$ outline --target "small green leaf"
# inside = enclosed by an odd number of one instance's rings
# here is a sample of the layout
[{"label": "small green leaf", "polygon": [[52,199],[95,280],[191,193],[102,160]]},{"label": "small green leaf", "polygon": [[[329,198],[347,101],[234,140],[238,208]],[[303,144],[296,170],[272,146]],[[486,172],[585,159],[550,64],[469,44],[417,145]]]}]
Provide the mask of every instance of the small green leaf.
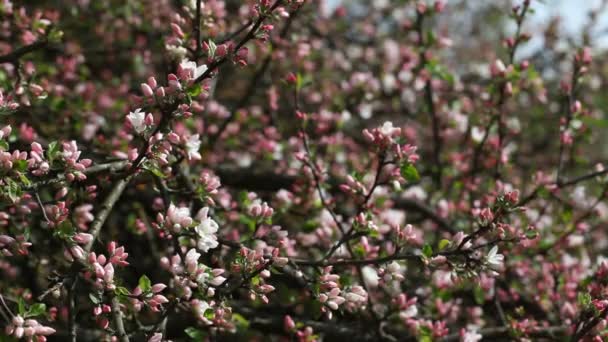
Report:
[{"label": "small green leaf", "polygon": [[192,339],[196,341],[200,341],[205,339],[206,335],[203,331],[200,330],[193,327],[189,327],[185,329],[185,333]]},{"label": "small green leaf", "polygon": [[92,293],[89,293],[89,298],[93,304],[100,304],[101,301],[100,300],[97,296]]},{"label": "small green leaf", "polygon": [[442,239],[439,243],[438,246],[439,250],[443,250],[444,249],[448,246],[450,245],[450,241],[446,239]]},{"label": "small green leaf", "polygon": [[577,296],[577,300],[580,306],[584,308],[585,308],[591,304],[592,299],[589,293],[585,293],[579,292]]},{"label": "small green leaf", "polygon": [[59,148],[58,143],[57,141],[53,141],[48,144],[46,155],[47,153],[47,158],[50,162],[52,165],[52,163],[57,157],[59,153]]},{"label": "small green leaf", "polygon": [[46,305],[43,303],[37,303],[30,306],[30,307],[27,314],[26,313],[26,317],[34,317],[42,315],[46,313]]},{"label": "small green leaf", "polygon": [[142,275],[139,279],[138,285],[142,292],[145,293],[151,290],[152,287],[150,279],[145,275]]},{"label": "small green leaf", "polygon": [[144,168],[151,173],[155,176],[162,179],[166,178],[165,174],[162,171],[162,170],[155,166],[152,165]]},{"label": "small green leaf", "polygon": [[428,244],[425,244],[422,250],[423,255],[428,258],[432,257],[433,253],[432,247]]},{"label": "small green leaf", "polygon": [[474,298],[476,302],[478,305],[482,305],[484,303],[485,299],[485,294],[483,289],[479,286],[475,286],[473,290]]},{"label": "small green leaf", "polygon": [[124,296],[130,295],[130,293],[128,289],[124,287],[118,286],[115,290],[115,294],[119,295]]},{"label": "small green leaf", "polygon": [[24,316],[25,316],[26,312],[25,303],[24,299],[20,297],[18,300],[18,311],[19,315]]},{"label": "small green leaf", "polygon": [[406,163],[401,166],[401,176],[407,181],[411,183],[419,181],[420,179],[419,173],[413,165],[408,163]]},{"label": "small green leaf", "polygon": [[193,98],[195,98],[201,94],[202,90],[202,88],[200,84],[199,83],[195,83],[187,89],[187,94],[191,96]]}]

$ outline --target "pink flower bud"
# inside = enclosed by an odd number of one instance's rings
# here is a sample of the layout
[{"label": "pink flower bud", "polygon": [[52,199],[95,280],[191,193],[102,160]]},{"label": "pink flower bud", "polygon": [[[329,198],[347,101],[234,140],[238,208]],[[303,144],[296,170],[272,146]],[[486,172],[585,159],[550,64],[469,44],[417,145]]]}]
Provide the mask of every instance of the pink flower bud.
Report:
[{"label": "pink flower bud", "polygon": [[74,241],[80,244],[87,244],[91,242],[94,238],[93,235],[86,233],[79,233],[73,236]]},{"label": "pink flower bud", "polygon": [[75,245],[70,248],[71,254],[72,255],[76,258],[80,260],[83,260],[85,257],[85,251],[79,246]]},{"label": "pink flower bud", "polygon": [[292,318],[288,315],[287,314],[284,318],[284,328],[286,332],[290,332],[294,330],[296,327],[295,323]]},{"label": "pink flower bud", "polygon": [[152,292],[154,293],[158,293],[164,290],[167,286],[165,284],[159,283],[152,286]]},{"label": "pink flower bud", "polygon": [[171,28],[174,34],[180,38],[183,38],[184,36],[184,34],[181,28],[177,24],[173,23],[170,24]]},{"label": "pink flower bud", "polygon": [[153,77],[149,77],[147,81],[147,84],[152,88],[156,88],[157,86],[157,82],[155,78]]},{"label": "pink flower bud", "polygon": [[295,74],[291,72],[289,73],[288,73],[285,79],[288,83],[293,84],[295,84],[297,82],[297,78]]},{"label": "pink flower bud", "polygon": [[142,92],[146,97],[152,97],[154,93],[152,89],[148,84],[144,83],[140,84]]}]

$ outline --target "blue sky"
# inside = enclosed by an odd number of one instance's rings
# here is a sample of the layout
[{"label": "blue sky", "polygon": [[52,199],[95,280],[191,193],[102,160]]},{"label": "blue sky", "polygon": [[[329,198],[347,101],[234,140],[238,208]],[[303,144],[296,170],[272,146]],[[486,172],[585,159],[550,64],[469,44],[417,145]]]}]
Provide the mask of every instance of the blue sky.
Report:
[{"label": "blue sky", "polygon": [[[587,15],[591,9],[598,8],[603,0],[533,0],[533,7],[536,11],[528,24],[537,27],[537,25],[543,26],[551,17],[558,16],[562,18],[561,23],[563,30],[574,37],[580,37],[580,31],[587,19]],[[598,44],[603,47],[608,47],[608,33],[599,34],[603,31],[608,31],[608,10],[605,10],[600,16],[595,31],[600,37]],[[341,3],[349,1],[350,0],[325,0],[329,8],[334,7]],[[494,1],[492,0],[473,0],[476,1]],[[519,0],[515,0],[513,3],[522,2]],[[447,0],[448,4],[451,0]]]}]

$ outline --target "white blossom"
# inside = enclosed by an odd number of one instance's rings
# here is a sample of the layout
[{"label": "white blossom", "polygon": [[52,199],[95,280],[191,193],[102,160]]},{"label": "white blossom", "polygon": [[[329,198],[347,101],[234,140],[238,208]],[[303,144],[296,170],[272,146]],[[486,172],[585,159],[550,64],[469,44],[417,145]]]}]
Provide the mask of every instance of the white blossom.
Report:
[{"label": "white blossom", "polygon": [[461,337],[461,342],[477,342],[479,341],[484,337],[476,331],[466,331]]},{"label": "white blossom", "polygon": [[489,252],[486,257],[486,260],[487,264],[491,269],[496,270],[500,269],[503,265],[504,257],[502,254],[498,254],[498,247],[494,246]]},{"label": "white blossom", "polygon": [[199,250],[206,252],[210,249],[214,248],[218,246],[217,236],[214,234],[218,231],[219,227],[217,223],[207,215],[209,209],[206,207],[201,210],[201,212],[198,216],[203,216],[200,218],[200,222],[195,228],[195,230],[198,235],[198,241],[197,246]]},{"label": "white blossom", "polygon": [[196,62],[192,61],[185,59],[187,60],[183,60],[180,64],[180,67],[184,70],[188,70],[190,73],[192,78],[195,79],[199,78],[208,68],[207,65],[204,64],[197,66]]},{"label": "white blossom", "polygon": [[145,120],[145,112],[141,112],[141,108],[137,108],[134,112],[130,112],[127,117],[127,118],[130,122],[133,128],[137,133],[141,133],[146,129]]},{"label": "white blossom", "polygon": [[366,285],[373,288],[378,286],[379,278],[377,272],[374,268],[369,266],[366,266],[362,268],[362,274],[364,281]]},{"label": "white blossom", "polygon": [[388,121],[386,121],[379,129],[380,133],[384,136],[387,137],[391,137],[401,132],[401,129],[398,127],[394,127],[392,122]]},{"label": "white blossom", "polygon": [[199,133],[194,135],[192,135],[187,139],[186,144],[186,149],[188,157],[188,160],[200,160],[201,156],[199,152],[201,144]]}]

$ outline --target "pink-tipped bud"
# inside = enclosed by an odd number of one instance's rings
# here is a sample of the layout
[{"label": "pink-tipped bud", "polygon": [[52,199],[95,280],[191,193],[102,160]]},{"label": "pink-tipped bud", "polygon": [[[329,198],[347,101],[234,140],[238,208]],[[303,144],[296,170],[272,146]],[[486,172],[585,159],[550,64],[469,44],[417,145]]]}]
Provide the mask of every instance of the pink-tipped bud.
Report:
[{"label": "pink-tipped bud", "polygon": [[290,74],[289,72],[285,78],[286,82],[291,84],[295,84],[297,81],[297,77],[294,73],[290,72]]},{"label": "pink-tipped bud", "polygon": [[171,28],[174,34],[180,38],[183,38],[184,36],[184,34],[181,28],[177,24],[173,23],[170,24]]},{"label": "pink-tipped bud", "polygon": [[157,82],[155,78],[153,77],[149,77],[147,81],[147,84],[152,88],[156,88],[157,86]]},{"label": "pink-tipped bud", "polygon": [[146,97],[152,97],[154,93],[152,89],[148,84],[144,83],[140,84],[142,92]]},{"label": "pink-tipped bud", "polygon": [[290,332],[294,330],[296,327],[296,325],[293,319],[288,315],[287,314],[284,318],[284,328],[286,332]]}]

